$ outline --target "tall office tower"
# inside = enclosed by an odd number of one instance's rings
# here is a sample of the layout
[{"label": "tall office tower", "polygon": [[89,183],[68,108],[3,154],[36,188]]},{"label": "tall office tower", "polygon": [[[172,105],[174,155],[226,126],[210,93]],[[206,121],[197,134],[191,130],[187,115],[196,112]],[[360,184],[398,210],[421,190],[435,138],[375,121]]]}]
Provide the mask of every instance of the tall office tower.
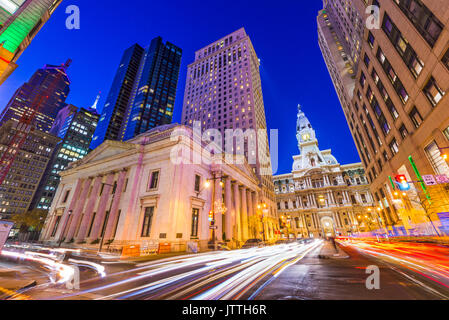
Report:
[{"label": "tall office tower", "polygon": [[[13,164],[0,188],[0,219],[8,219],[14,214],[25,213],[29,208],[32,200],[46,167],[57,144],[60,139],[57,137],[33,128],[26,137],[25,141],[20,148]],[[18,122],[11,120],[0,126],[0,158],[9,145],[17,130]]]},{"label": "tall office tower", "polygon": [[262,199],[269,204],[273,217],[277,216],[275,204],[274,185],[272,181],[272,175],[271,162],[268,144],[267,130],[259,69],[260,63],[249,37],[242,28],[195,52],[195,61],[188,66],[181,122],[186,125],[192,126],[200,123],[203,131],[210,129],[219,129],[222,135],[223,149],[225,149],[225,129],[244,129],[265,130],[262,135],[254,134],[256,148],[252,149],[249,140],[245,142],[243,150],[237,148],[231,152],[245,154],[247,159],[255,158],[257,163],[250,163],[264,187]]},{"label": "tall office tower", "polygon": [[77,161],[83,158],[88,154],[91,141],[99,119],[99,115],[96,110],[91,108],[87,109],[77,107],[69,104],[59,112],[54,125],[50,132],[63,140],[57,145],[47,166],[36,193],[30,207],[47,210],[50,206],[60,181],[59,172],[67,169],[70,163]]},{"label": "tall office tower", "polygon": [[62,0],[2,0],[0,3],[0,86],[17,67],[16,61],[28,46],[39,31],[49,19]]},{"label": "tall office tower", "polygon": [[157,126],[170,123],[172,118],[182,53],[181,49],[168,42],[164,44],[161,37],[156,37],[145,50],[137,44],[126,50],[124,54],[102,112],[100,120],[90,148],[94,149],[106,140],[116,140],[121,141],[130,139],[139,134]]},{"label": "tall office tower", "polygon": [[[360,54],[364,28],[364,14],[365,8],[360,2],[352,3],[350,1],[332,0],[323,0],[324,9],[319,14],[317,19],[318,29],[318,39],[320,47],[343,109],[347,110],[353,95],[353,91],[355,84],[355,71],[357,70]],[[345,112],[346,117],[348,112]]]},{"label": "tall office tower", "polygon": [[70,91],[70,81],[67,74],[67,69],[72,61],[69,60],[61,66],[47,65],[35,72],[28,82],[24,83],[14,94],[3,111],[0,115],[0,126],[10,120],[19,121],[23,114],[28,110],[37,108],[37,112],[34,121],[36,128],[44,132],[49,132],[55,120],[56,116],[60,110],[65,105],[65,101]]},{"label": "tall office tower", "polygon": [[126,121],[122,127],[121,134],[121,140],[128,140],[143,132],[158,126],[171,123],[172,119],[180,68],[182,54],[182,50],[178,47],[168,42],[164,44],[161,37],[157,37],[151,41],[150,46],[146,49],[141,64],[138,85],[136,89],[134,100],[127,112]]},{"label": "tall office tower", "polygon": [[[360,63],[354,72],[355,76],[354,86],[345,89],[352,94],[351,99],[342,104],[350,128],[371,183],[371,191],[381,211],[384,223],[393,232],[397,231],[396,226],[408,234],[417,229],[421,233],[441,233],[439,218],[442,212],[449,210],[446,187],[447,183],[428,186],[416,182],[412,183],[409,191],[401,192],[394,180],[397,174],[405,175],[408,181],[422,180],[421,175],[449,175],[449,167],[444,156],[449,144],[449,101],[445,94],[449,89],[449,33],[448,20],[449,8],[446,1],[420,0],[351,0],[348,4],[353,7],[380,6],[379,19],[379,28],[365,28],[361,44]],[[335,52],[323,50],[323,55],[331,71],[329,55],[335,61],[339,55]],[[324,20],[326,12],[321,11],[317,21]],[[324,39],[327,47],[333,46],[332,41]],[[345,73],[337,69],[336,73],[341,77]],[[433,220],[435,227],[424,223]],[[335,85],[339,78],[332,77]],[[442,183],[445,178],[438,177]]]},{"label": "tall office tower", "polygon": [[138,75],[142,58],[144,55],[144,48],[136,44],[126,50],[123,55],[101,114],[100,119],[91,144],[91,149],[95,149],[106,140],[121,140],[120,131],[126,117],[127,107],[131,104],[133,91],[135,84],[138,80]]}]

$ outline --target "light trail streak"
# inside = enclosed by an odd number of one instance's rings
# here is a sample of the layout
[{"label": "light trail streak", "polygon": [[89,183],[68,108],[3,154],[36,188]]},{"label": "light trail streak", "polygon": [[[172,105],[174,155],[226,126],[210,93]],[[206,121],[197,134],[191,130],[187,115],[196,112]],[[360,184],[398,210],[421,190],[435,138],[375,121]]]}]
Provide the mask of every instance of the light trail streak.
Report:
[{"label": "light trail streak", "polygon": [[[448,255],[449,249],[444,250],[442,247],[431,244],[405,243],[398,242],[388,243],[378,243],[373,241],[353,240],[348,241],[340,241],[341,245],[352,247],[361,252],[391,262],[418,274],[446,288],[449,288],[449,257]],[[417,283],[423,287],[435,293],[435,290],[430,290],[428,286],[417,280],[413,279],[415,283]],[[411,278],[398,270],[394,269],[405,276],[409,279]],[[443,294],[439,293],[440,297]],[[445,296],[446,300],[449,297]]]}]

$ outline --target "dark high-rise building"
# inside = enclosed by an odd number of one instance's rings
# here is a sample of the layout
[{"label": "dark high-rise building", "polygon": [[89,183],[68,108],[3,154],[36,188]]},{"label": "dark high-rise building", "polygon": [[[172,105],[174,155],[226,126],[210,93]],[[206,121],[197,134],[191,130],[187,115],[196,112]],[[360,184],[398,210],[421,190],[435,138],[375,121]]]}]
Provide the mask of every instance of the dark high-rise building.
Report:
[{"label": "dark high-rise building", "polygon": [[128,140],[141,133],[160,125],[171,123],[172,118],[181,61],[182,50],[176,46],[168,42],[164,44],[161,37],[154,38],[150,45],[145,51],[145,55],[141,64],[141,74],[136,93],[132,106],[128,110],[125,126],[122,127],[122,140]]},{"label": "dark high-rise building", "polygon": [[60,181],[59,172],[67,169],[70,163],[80,160],[88,154],[91,141],[99,119],[99,115],[95,109],[91,109],[78,108],[70,104],[59,111],[54,125],[50,132],[54,135],[58,136],[62,140],[55,149],[51,159],[48,164],[40,184],[31,204],[31,208],[48,209],[52,201]]},{"label": "dark high-rise building", "polygon": [[14,94],[3,111],[0,115],[0,126],[10,120],[19,121],[24,113],[31,108],[37,108],[34,124],[37,129],[42,131],[48,133],[53,125],[57,114],[65,106],[65,102],[70,90],[70,81],[67,75],[67,69],[71,61],[69,60],[61,66],[47,65],[35,72],[28,82],[24,83]]},{"label": "dark high-rise building", "polygon": [[120,140],[120,130],[124,121],[127,109],[132,99],[132,95],[133,89],[138,78],[138,73],[141,61],[144,54],[144,48],[136,44],[126,50],[123,55],[101,114],[99,122],[92,141],[91,148],[94,149],[106,140]]},{"label": "dark high-rise building", "polygon": [[181,49],[168,42],[164,44],[160,36],[151,41],[151,45],[144,49],[136,44],[125,51],[105,104],[90,149],[94,149],[106,140],[116,140],[121,141],[130,139],[139,134],[157,126],[170,123],[172,118],[182,53]]},{"label": "dark high-rise building", "polygon": [[18,59],[44,25],[49,19],[62,0],[0,0],[0,86],[17,67],[16,63]]}]

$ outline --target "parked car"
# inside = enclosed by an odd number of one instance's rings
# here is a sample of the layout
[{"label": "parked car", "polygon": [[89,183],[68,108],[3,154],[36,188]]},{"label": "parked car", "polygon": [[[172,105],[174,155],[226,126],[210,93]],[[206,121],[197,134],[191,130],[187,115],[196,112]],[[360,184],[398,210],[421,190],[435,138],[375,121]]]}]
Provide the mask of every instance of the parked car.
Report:
[{"label": "parked car", "polygon": [[258,239],[249,239],[243,244],[242,249],[249,248],[260,247],[264,246],[264,242],[262,240]]}]

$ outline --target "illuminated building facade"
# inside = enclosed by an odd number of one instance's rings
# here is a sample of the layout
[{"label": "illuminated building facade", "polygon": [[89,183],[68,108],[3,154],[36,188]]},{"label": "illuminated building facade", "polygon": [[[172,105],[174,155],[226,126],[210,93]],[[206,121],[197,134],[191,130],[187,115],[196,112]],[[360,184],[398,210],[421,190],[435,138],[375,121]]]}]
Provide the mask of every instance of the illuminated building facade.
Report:
[{"label": "illuminated building facade", "polygon": [[[57,144],[61,140],[57,137],[38,130],[32,130],[28,135],[3,183],[0,187],[0,219],[9,219],[14,214],[24,214],[30,207],[31,202],[44,173],[46,167]],[[16,132],[17,122],[11,120],[0,126],[0,158]]]},{"label": "illuminated building facade", "polygon": [[[77,245],[98,247],[102,237],[104,244],[103,249],[119,249],[135,244],[143,248],[168,243],[172,251],[184,251],[196,246],[200,251],[208,249],[208,243],[212,238],[209,218],[213,202],[215,213],[215,235],[217,240],[226,242],[228,246],[236,248],[257,234],[264,234],[269,241],[276,240],[275,225],[264,223],[264,232],[257,211],[262,198],[258,178],[242,156],[242,164],[228,164],[221,153],[213,155],[202,153],[203,144],[192,138],[193,130],[187,126],[173,124],[156,127],[126,142],[106,141],[82,160],[71,164],[68,169],[60,173],[62,178],[54,199],[40,239],[54,244],[62,240]],[[197,164],[191,163],[191,156],[197,151],[208,159]],[[183,151],[174,157],[173,150]],[[213,180],[214,175],[222,179]]]},{"label": "illuminated building facade", "polygon": [[0,0],[0,85],[6,80],[17,67],[16,61],[28,46],[39,31],[49,19],[62,0]]},{"label": "illuminated building facade", "polygon": [[163,43],[162,37],[156,37],[151,42],[149,46],[145,49],[137,44],[126,50],[123,57],[101,115],[100,121],[92,142],[91,148],[94,149],[106,140],[126,141],[141,133],[160,125],[171,123],[173,113],[182,54],[182,50],[169,42]]},{"label": "illuminated building facade", "polygon": [[55,194],[60,181],[59,173],[67,168],[70,163],[77,161],[85,157],[90,152],[89,147],[99,119],[99,114],[93,109],[78,108],[69,104],[59,112],[54,125],[50,133],[56,135],[62,140],[55,149],[51,159],[48,164],[38,189],[33,199],[31,206],[33,208],[48,210]]},{"label": "illuminated building facade", "polygon": [[[331,61],[340,58],[336,52],[325,50],[335,45],[331,39],[320,37],[322,52],[338,93],[349,126],[367,174],[376,203],[382,209],[381,215],[393,234],[396,226],[401,226],[410,234],[442,234],[438,213],[448,212],[447,184],[424,187],[418,182],[422,175],[449,175],[449,167],[443,156],[449,143],[449,101],[446,94],[449,89],[449,31],[447,23],[449,8],[446,1],[418,0],[353,0],[349,1],[333,1],[344,3],[364,13],[367,6],[373,5],[379,7],[378,26],[369,29],[364,28],[360,44],[359,62],[352,81],[339,83],[338,77],[345,78],[345,72],[341,69],[333,70]],[[394,182],[394,177],[399,174],[405,175],[408,181],[412,182],[410,190],[402,193]],[[329,15],[327,6],[318,16],[318,25],[328,29],[332,26],[325,22]],[[336,35],[340,43],[345,40]],[[362,20],[369,18],[366,13]]]},{"label": "illuminated building facade", "polygon": [[[255,163],[250,163],[263,186],[264,201],[269,205],[269,216],[273,223],[277,223],[277,216],[273,188],[271,162],[268,143],[267,129],[259,68],[260,62],[250,39],[243,28],[230,34],[197,51],[195,55],[195,61],[188,66],[181,122],[187,126],[201,125],[201,131],[207,134],[209,128],[219,130],[223,138],[223,150],[225,146],[225,129],[251,129],[262,134],[246,137],[243,149],[234,143],[233,154],[243,154],[248,159],[252,157],[256,159]],[[251,147],[250,141],[255,138],[255,147]],[[231,150],[226,150],[229,154]]]},{"label": "illuminated building facade", "polygon": [[0,126],[10,120],[19,121],[23,114],[30,109],[38,109],[34,120],[34,124],[38,130],[48,133],[52,127],[58,113],[65,105],[65,101],[70,91],[70,81],[67,73],[67,69],[71,61],[69,60],[64,64],[59,66],[51,65],[46,65],[35,72],[28,82],[24,83],[14,94],[0,115]]},{"label": "illuminated building facade", "polygon": [[360,232],[368,232],[379,228],[379,224],[375,214],[371,214],[368,210],[373,210],[374,202],[369,190],[369,184],[361,163],[341,165],[331,153],[331,150],[320,150],[315,132],[304,112],[298,106],[297,132],[298,146],[300,151],[300,155],[295,156],[291,173],[273,176],[278,209],[280,216],[282,233],[292,238],[323,237],[341,235],[349,235]]}]

